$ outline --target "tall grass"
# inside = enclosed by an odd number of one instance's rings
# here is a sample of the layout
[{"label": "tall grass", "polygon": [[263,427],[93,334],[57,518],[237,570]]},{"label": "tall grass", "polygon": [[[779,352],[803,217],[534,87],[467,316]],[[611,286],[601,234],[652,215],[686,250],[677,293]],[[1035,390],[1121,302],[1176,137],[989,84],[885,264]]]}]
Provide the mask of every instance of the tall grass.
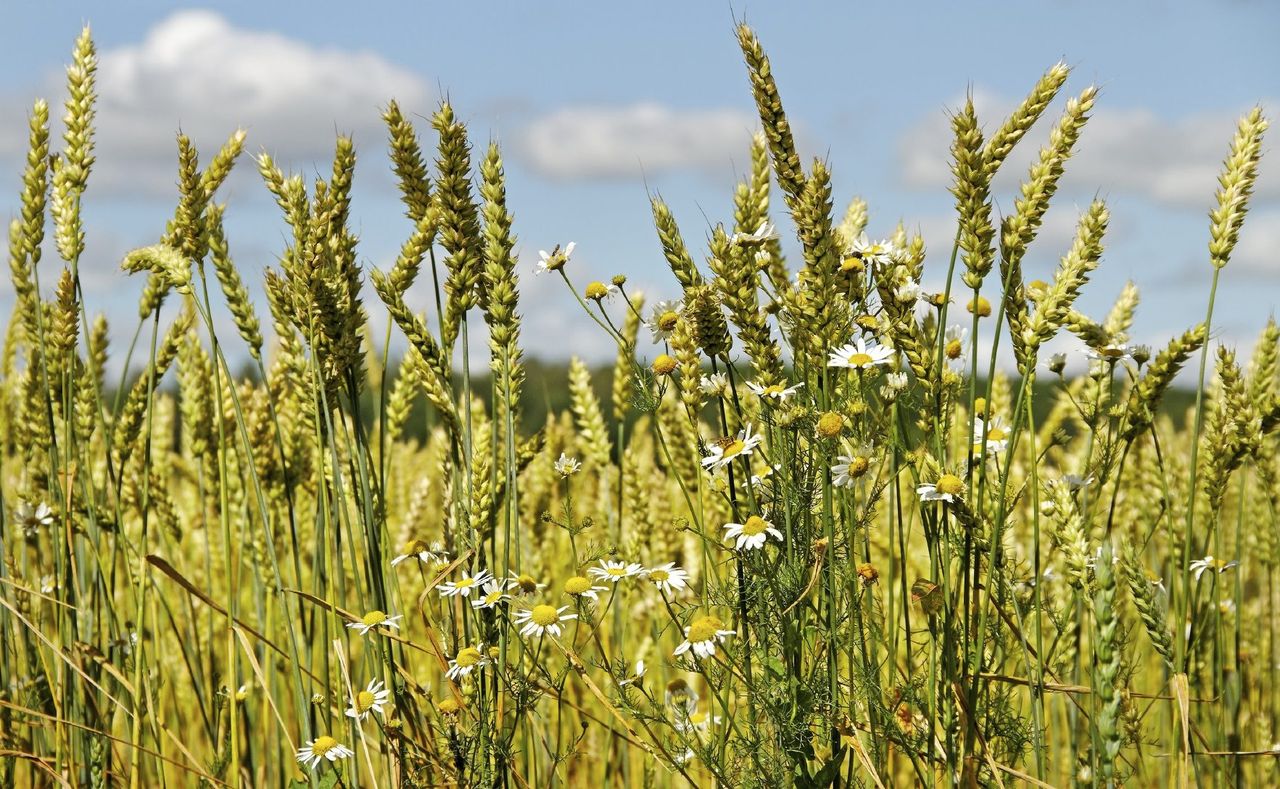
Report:
[{"label": "tall grass", "polygon": [[[993,178],[1070,79],[1067,67],[1053,66],[989,137],[969,101],[952,116],[956,243],[928,263],[943,292],[924,292],[926,246],[901,225],[874,241],[866,201],[836,215],[828,161],[801,161],[769,62],[752,29],[737,30],[761,124],[730,220],[710,226],[705,266],[695,259],[670,208],[655,194],[652,217],[674,284],[650,305],[621,278],[583,272],[569,243],[542,253],[538,268],[519,261],[499,145],[480,151],[447,101],[429,119],[435,154],[393,101],[383,114],[410,232],[390,270],[364,271],[349,214],[355,146],[339,136],[330,173],[309,183],[260,155],[255,166],[290,230],[259,310],[233,259],[218,189],[241,158],[247,135],[237,130],[206,166],[178,135],[178,205],[156,243],[125,256],[123,270],[147,279],[132,340],[114,367],[141,374],[108,380],[108,326],[83,300],[81,207],[93,168],[95,52],[87,29],[73,51],[63,144],[53,151],[46,103],[33,106],[20,214],[9,228],[15,307],[5,337],[0,399],[0,678],[0,785],[396,786],[1263,785],[1276,782],[1280,690],[1275,681],[1280,329],[1269,321],[1246,367],[1213,341],[1213,299],[1250,201],[1266,122],[1257,109],[1242,119],[1224,164],[1210,227],[1206,318],[1156,351],[1127,344],[1139,296],[1128,286],[1105,317],[1085,316],[1074,303],[1102,258],[1110,211],[1101,199],[1086,208],[1052,282],[1026,281],[1022,265],[1098,96],[1091,86],[1067,101],[1011,203],[992,193]],[[523,424],[520,276],[556,277],[578,298],[580,326],[606,334],[619,350],[605,398],[577,359],[566,377],[569,407],[532,432]],[[1175,420],[1160,407],[1176,375],[1198,365],[1194,410]],[[1042,348],[1064,333],[1076,336],[1090,358],[1078,377]],[[800,257],[787,261],[775,222],[794,230]],[[479,337],[489,342],[489,370],[467,366]],[[408,303],[417,281],[431,296],[425,316]]]}]

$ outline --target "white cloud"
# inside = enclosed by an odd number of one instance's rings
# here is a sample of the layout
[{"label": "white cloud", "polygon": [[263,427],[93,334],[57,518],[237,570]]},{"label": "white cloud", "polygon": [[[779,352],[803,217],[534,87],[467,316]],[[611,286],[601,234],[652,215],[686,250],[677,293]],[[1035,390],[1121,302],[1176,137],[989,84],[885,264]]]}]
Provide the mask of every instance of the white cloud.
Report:
[{"label": "white cloud", "polygon": [[1264,211],[1254,211],[1247,215],[1232,257],[1232,265],[1237,265],[1251,273],[1273,277],[1280,277],[1280,210],[1271,209]]},{"label": "white cloud", "polygon": [[[1061,189],[1078,195],[1123,193],[1137,195],[1160,204],[1185,208],[1206,209],[1211,206],[1219,172],[1238,120],[1248,107],[1165,118],[1146,108],[1109,108],[1103,93],[1077,147],[1077,153],[1067,165]],[[905,184],[913,187],[935,189],[950,184],[949,153],[952,136],[947,115],[939,112],[919,121],[903,134],[898,152]],[[1006,194],[1017,188],[1018,179],[1025,177],[1030,160],[1036,156],[1060,110],[1061,98],[1040,120],[1003,167],[995,185],[997,194]],[[994,130],[1013,107],[1015,102],[981,90],[974,90],[975,108],[987,134]],[[1271,174],[1264,159],[1255,196],[1257,202],[1280,198],[1280,177]],[[961,98],[950,106],[960,106]]]},{"label": "white cloud", "polygon": [[[366,144],[383,138],[380,109],[393,97],[411,110],[425,110],[434,93],[421,77],[373,53],[314,46],[277,33],[236,28],[212,10],[187,10],[174,13],[150,29],[141,42],[101,51],[98,75],[98,164],[89,187],[95,192],[172,193],[176,167],[175,133],[181,127],[208,157],[240,125],[248,130],[247,152],[267,148],[287,162],[304,163],[331,156],[335,133],[351,133]],[[25,119],[11,110],[0,123],[0,155],[21,155],[26,139]],[[58,117],[63,90],[60,75],[50,75],[42,88]]]},{"label": "white cloud", "polygon": [[751,134],[759,122],[753,114],[734,109],[708,109],[682,110],[650,102],[620,106],[583,106],[562,108],[532,121],[523,133],[520,151],[533,169],[549,178],[595,180],[623,179],[677,170],[708,171],[726,170],[731,161],[745,159]]}]

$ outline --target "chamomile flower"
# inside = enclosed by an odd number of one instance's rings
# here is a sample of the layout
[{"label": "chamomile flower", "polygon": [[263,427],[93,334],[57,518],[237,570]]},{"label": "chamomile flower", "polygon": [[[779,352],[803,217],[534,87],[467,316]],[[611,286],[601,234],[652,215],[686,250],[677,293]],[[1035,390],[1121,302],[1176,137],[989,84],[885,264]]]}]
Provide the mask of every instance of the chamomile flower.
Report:
[{"label": "chamomile flower", "polygon": [[566,580],[563,586],[564,593],[572,597],[584,597],[598,602],[599,593],[609,591],[609,586],[595,586],[589,578],[575,575]]},{"label": "chamomile flower", "polygon": [[543,604],[518,612],[515,618],[515,624],[521,625],[520,634],[525,637],[536,636],[541,637],[547,634],[557,637],[561,636],[563,623],[568,620],[577,619],[577,614],[567,614],[568,606],[556,607],[549,605]]},{"label": "chamomile flower", "polygon": [[358,621],[347,623],[346,627],[359,631],[361,635],[367,635],[370,631],[380,628],[399,629],[398,620],[402,619],[403,615],[388,616],[384,611],[374,610],[367,613]]},{"label": "chamomile flower", "polygon": [[597,281],[593,281],[587,285],[584,294],[586,298],[599,302],[610,299],[619,292],[619,288],[615,285],[605,283]]},{"label": "chamomile flower", "polygon": [[706,615],[695,618],[685,630],[686,638],[674,651],[674,656],[679,656],[691,651],[696,659],[706,658],[716,654],[717,644],[722,643],[728,638],[735,635],[735,631],[724,629],[724,624],[721,619],[713,615]]},{"label": "chamomile flower", "polygon": [[861,233],[850,245],[850,254],[868,263],[879,265],[886,265],[891,264],[898,251],[894,244],[889,240],[870,241],[865,233]]},{"label": "chamomile flower", "polygon": [[1097,348],[1090,348],[1086,351],[1086,355],[1091,359],[1098,360],[1114,364],[1127,359],[1132,360],[1135,348],[1132,346],[1117,344],[1110,344]]},{"label": "chamomile flower", "polygon": [[722,396],[729,391],[729,382],[726,375],[722,373],[713,374],[702,376],[699,385],[701,391],[709,396],[715,397]]},{"label": "chamomile flower", "polygon": [[667,340],[678,323],[683,306],[683,302],[674,300],[664,300],[656,303],[650,312],[650,317],[645,321],[645,325],[650,331],[655,344]]},{"label": "chamomile flower", "polygon": [[491,609],[503,602],[510,600],[509,588],[509,582],[492,578],[483,584],[482,593],[475,600],[471,601],[471,606],[476,609]]},{"label": "chamomile flower", "polygon": [[686,588],[689,575],[687,571],[674,565],[673,561],[647,570],[646,575],[649,581],[653,583],[660,590],[667,593],[672,593]]},{"label": "chamomile flower", "polygon": [[522,596],[532,595],[546,588],[548,584],[539,582],[536,578],[528,574],[517,574],[513,572],[508,581],[508,590]]},{"label": "chamomile flower", "polygon": [[882,345],[874,344],[868,345],[864,337],[857,337],[853,342],[831,351],[827,367],[834,367],[852,369],[867,369],[879,365],[887,365],[893,355],[893,351]]},{"label": "chamomile flower", "polygon": [[430,565],[438,558],[431,551],[427,543],[420,539],[411,539],[402,546],[400,552],[389,562],[393,567],[407,560],[416,559],[424,564]]},{"label": "chamomile flower", "polygon": [[780,402],[784,402],[804,386],[803,382],[787,387],[782,384],[774,384],[766,386],[750,381],[747,385],[749,389],[762,399],[771,398]]},{"label": "chamomile flower", "polygon": [[333,737],[326,735],[305,742],[296,754],[296,759],[299,764],[314,770],[324,758],[331,762],[351,757],[354,753],[351,749],[341,744]]},{"label": "chamomile flower", "polygon": [[947,328],[943,350],[944,357],[946,361],[964,363],[965,342],[968,334],[968,329],[959,325],[953,325]]},{"label": "chamomile flower", "polygon": [[683,678],[677,677],[667,683],[664,698],[667,705],[672,707],[679,713],[682,709],[686,716],[692,713],[696,708],[700,697],[694,688]]},{"label": "chamomile flower", "polygon": [[1006,450],[1008,443],[1008,431],[1001,419],[995,417],[985,421],[980,417],[975,417],[973,425],[974,442],[973,447],[974,454],[979,455],[983,454],[984,438],[986,451],[994,453],[1001,453]]},{"label": "chamomile flower", "polygon": [[783,538],[783,534],[770,523],[757,515],[752,515],[742,524],[728,523],[723,527],[726,529],[725,540],[736,539],[736,549],[741,550],[755,550],[763,547],[770,535],[780,542]]},{"label": "chamomile flower", "polygon": [[869,458],[860,454],[852,456],[846,456],[842,455],[837,457],[838,463],[831,466],[831,472],[833,476],[832,485],[839,487],[852,487],[856,484],[856,480],[866,473],[870,464]]},{"label": "chamomile flower", "polygon": [[633,577],[640,574],[644,568],[640,563],[629,563],[619,560],[607,561],[602,559],[598,567],[589,568],[588,573],[591,577],[601,581],[616,583],[625,578]]},{"label": "chamomile flower", "polygon": [[48,528],[54,523],[55,517],[51,508],[43,502],[35,506],[23,501],[16,509],[14,513],[14,518],[21,528],[25,537],[29,539],[36,537],[41,527]]},{"label": "chamomile flower", "polygon": [[638,659],[635,664],[635,667],[632,673],[622,680],[618,682],[619,687],[623,687],[629,685],[635,685],[639,683],[645,674],[646,668],[643,659]]},{"label": "chamomile flower", "polygon": [[954,503],[960,500],[965,488],[965,483],[958,477],[949,473],[941,475],[935,483],[927,483],[917,486],[917,492],[922,502],[937,501],[942,501]]},{"label": "chamomile flower", "polygon": [[562,452],[554,465],[555,472],[565,478],[569,477],[578,472],[581,468],[581,463],[575,458],[567,456],[567,453]]},{"label": "chamomile flower", "polygon": [[726,437],[719,440],[710,447],[710,454],[701,461],[704,468],[713,469],[726,466],[739,456],[750,455],[753,451],[763,440],[761,436],[752,432],[752,427],[749,422],[734,438]]},{"label": "chamomile flower", "polygon": [[722,721],[722,717],[718,715],[713,715],[709,709],[696,709],[682,719],[678,718],[675,724],[675,729],[680,732],[704,731],[713,726],[719,725]]},{"label": "chamomile flower", "polygon": [[902,304],[911,304],[920,299],[922,293],[922,289],[918,282],[908,276],[904,281],[895,288],[894,295],[896,301]]},{"label": "chamomile flower", "polygon": [[456,581],[446,582],[440,585],[439,590],[441,596],[458,596],[469,597],[473,591],[481,588],[484,584],[493,579],[492,575],[487,569],[483,569],[475,576],[470,576],[465,570],[462,578]]},{"label": "chamomile flower", "polygon": [[364,721],[372,711],[385,718],[385,712],[384,708],[389,702],[390,694],[381,680],[375,679],[370,681],[366,688],[355,693],[351,705],[346,711],[345,715],[359,721]]},{"label": "chamomile flower", "polygon": [[742,246],[751,247],[761,246],[769,240],[777,238],[778,234],[774,225],[763,220],[753,233],[736,232],[730,239],[731,243]]},{"label": "chamomile flower", "polygon": [[538,273],[558,271],[567,264],[576,246],[576,242],[569,242],[563,250],[558,245],[549,253],[544,250],[539,251],[540,261],[538,267]]},{"label": "chamomile flower", "polygon": [[881,395],[886,401],[891,402],[897,398],[907,387],[909,382],[908,375],[904,372],[888,373],[885,377],[884,383],[880,388]]},{"label": "chamomile flower", "polygon": [[1228,561],[1221,559],[1216,559],[1211,555],[1207,555],[1202,559],[1195,560],[1191,562],[1189,567],[1196,580],[1199,581],[1204,572],[1210,570],[1217,574],[1221,574],[1238,565],[1238,561]]},{"label": "chamomile flower", "polygon": [[470,674],[475,668],[482,668],[491,662],[482,645],[463,647],[453,659],[449,660],[449,667],[446,673],[447,678],[455,681]]}]

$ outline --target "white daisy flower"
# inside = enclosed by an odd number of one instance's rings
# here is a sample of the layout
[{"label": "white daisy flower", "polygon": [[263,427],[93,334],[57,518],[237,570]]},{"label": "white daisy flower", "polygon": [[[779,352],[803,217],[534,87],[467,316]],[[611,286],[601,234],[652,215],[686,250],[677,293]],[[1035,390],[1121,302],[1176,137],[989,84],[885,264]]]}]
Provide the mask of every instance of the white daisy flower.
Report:
[{"label": "white daisy flower", "polygon": [[538,273],[558,271],[563,268],[569,260],[576,246],[576,242],[569,242],[563,250],[558,245],[549,253],[544,250],[539,251],[540,261],[538,267]]},{"label": "white daisy flower", "polygon": [[477,590],[494,577],[487,569],[482,569],[475,577],[471,576],[464,570],[463,578],[456,581],[445,582],[439,586],[439,593],[443,596],[458,596],[469,597],[473,591]]},{"label": "white daisy flower", "polygon": [[774,225],[763,220],[753,233],[736,232],[730,239],[731,243],[742,246],[753,247],[760,246],[772,239],[778,238],[778,234]]},{"label": "white daisy flower", "polygon": [[315,770],[323,758],[331,762],[351,757],[354,752],[340,743],[333,737],[325,735],[305,742],[295,755],[299,764]]},{"label": "white daisy flower", "polygon": [[675,723],[675,729],[680,732],[704,731],[713,726],[718,726],[722,721],[722,716],[714,715],[709,710],[699,709],[694,711],[682,719],[678,717]]},{"label": "white daisy flower", "polygon": [[686,588],[689,575],[687,571],[678,567],[672,562],[664,564],[647,570],[646,574],[648,579],[663,592],[672,593]]},{"label": "white daisy flower", "polygon": [[638,659],[635,664],[635,668],[632,674],[618,683],[619,687],[636,684],[645,676],[646,668],[643,659]]},{"label": "white daisy flower", "polygon": [[347,627],[359,631],[361,635],[366,635],[372,630],[382,627],[390,629],[399,629],[398,620],[402,619],[403,615],[388,616],[385,612],[374,610],[364,615],[361,620],[347,623]]},{"label": "white daisy flower", "polygon": [[922,294],[922,289],[918,282],[908,276],[904,282],[896,287],[894,291],[895,300],[902,304],[910,304],[919,300]]},{"label": "white daisy flower", "polygon": [[838,463],[831,466],[831,472],[833,476],[832,485],[836,487],[852,487],[856,484],[856,480],[865,474],[869,467],[871,461],[864,455],[847,456],[843,455],[837,457]]},{"label": "white daisy flower", "polygon": [[1066,353],[1054,353],[1046,360],[1045,365],[1053,374],[1060,374],[1066,366],[1067,358]]},{"label": "white daisy flower", "polygon": [[880,388],[881,396],[888,401],[892,401],[898,397],[907,387],[908,383],[908,375],[904,372],[897,372],[895,373],[890,373],[885,376],[884,384]]},{"label": "white daisy flower", "polygon": [[866,369],[878,365],[887,365],[893,355],[893,351],[886,346],[875,344],[868,345],[863,337],[857,337],[853,342],[831,351],[828,363],[828,367],[833,367],[853,369]]},{"label": "white daisy flower", "polygon": [[753,392],[762,399],[767,398],[773,398],[783,403],[805,385],[802,382],[786,388],[783,384],[775,384],[766,386],[753,382],[748,382],[747,386]]},{"label": "white daisy flower", "polygon": [[667,300],[657,302],[650,312],[650,317],[645,321],[645,325],[650,331],[655,344],[660,343],[668,339],[679,320],[680,314],[683,309],[683,302],[676,300]]},{"label": "white daisy flower", "polygon": [[761,517],[757,515],[751,515],[744,524],[728,523],[723,527],[727,530],[725,536],[725,540],[736,539],[736,549],[741,550],[755,550],[763,547],[770,535],[780,542],[783,538],[782,533]]},{"label": "white daisy flower", "polygon": [[482,645],[463,647],[453,659],[449,660],[449,667],[446,673],[447,678],[455,681],[470,674],[474,669],[483,667],[492,662]]},{"label": "white daisy flower", "polygon": [[351,706],[346,711],[345,715],[359,721],[365,720],[374,711],[381,717],[385,718],[384,706],[388,704],[391,695],[381,680],[375,679],[369,682],[365,689],[355,693]]},{"label": "white daisy flower", "polygon": [[726,375],[722,373],[713,374],[702,376],[699,385],[700,390],[709,396],[717,397],[726,394],[729,390],[729,382]]},{"label": "white daisy flower", "polygon": [[508,590],[516,593],[522,596],[532,595],[546,588],[548,584],[538,582],[536,578],[528,574],[517,574],[513,572],[508,579]]},{"label": "white daisy flower", "polygon": [[1008,441],[1008,429],[999,417],[984,421],[981,417],[974,417],[973,430],[974,438],[973,451],[975,455],[983,454],[984,435],[986,450],[993,453],[1002,453],[1007,449]]},{"label": "white daisy flower", "polygon": [[611,300],[619,291],[618,286],[597,281],[593,281],[587,285],[584,294],[586,298],[599,302],[606,300]]},{"label": "white daisy flower", "polygon": [[559,637],[562,632],[562,626],[565,621],[577,618],[577,614],[565,614],[569,606],[563,606],[559,608],[549,605],[542,604],[529,609],[519,611],[515,618],[515,624],[522,625],[519,634],[526,637],[535,636],[541,637],[549,633],[554,637]]},{"label": "white daisy flower", "polygon": [[566,478],[578,472],[581,468],[581,463],[575,458],[569,457],[566,453],[562,452],[554,465],[555,472]]},{"label": "white daisy flower", "polygon": [[877,265],[887,265],[893,262],[894,257],[899,253],[892,241],[884,240],[872,242],[868,238],[865,233],[861,233],[852,243],[850,247],[850,254],[861,259],[866,262]]},{"label": "white daisy flower", "polygon": [[1132,361],[1135,347],[1133,346],[1118,344],[1109,344],[1099,348],[1091,348],[1087,349],[1086,354],[1088,358],[1112,363],[1117,363],[1127,359]]},{"label": "white daisy flower", "polygon": [[510,582],[492,578],[484,584],[482,589],[483,593],[470,603],[474,609],[490,609],[505,601],[510,600],[511,596],[508,592]]},{"label": "white daisy flower", "polygon": [[965,343],[968,333],[968,329],[959,325],[952,325],[947,329],[943,351],[944,358],[950,362],[956,362],[963,363],[966,348]]},{"label": "white daisy flower", "polygon": [[679,714],[682,710],[685,715],[691,714],[696,708],[700,697],[694,688],[683,678],[678,677],[668,682],[665,692],[665,701],[667,705],[673,707]]},{"label": "white daisy flower", "polygon": [[957,476],[950,474],[942,474],[936,482],[922,484],[917,487],[917,492],[922,502],[935,501],[943,501],[953,503],[959,501],[965,489],[965,483]]},{"label": "white daisy flower", "polygon": [[55,518],[53,511],[48,505],[42,502],[34,506],[24,501],[15,509],[14,518],[21,528],[25,537],[29,539],[36,537],[41,526],[47,528],[53,525]]},{"label": "white daisy flower", "polygon": [[423,564],[430,565],[436,561],[437,557],[431,551],[427,543],[420,539],[411,539],[403,545],[399,553],[389,562],[393,567],[405,561],[415,558]]},{"label": "white daisy flower", "polygon": [[717,643],[722,643],[728,638],[735,635],[735,631],[724,629],[724,623],[719,618],[712,615],[705,615],[695,618],[690,626],[685,628],[686,639],[674,650],[675,657],[692,651],[696,659],[702,659],[716,654]]},{"label": "white daisy flower", "polygon": [[565,581],[563,588],[564,593],[572,597],[585,597],[597,602],[599,598],[599,593],[609,591],[609,587],[605,586],[594,586],[589,578],[575,575]]},{"label": "white daisy flower", "polygon": [[1189,568],[1198,582],[1205,571],[1210,570],[1217,574],[1221,574],[1238,565],[1237,561],[1228,561],[1220,559],[1216,559],[1211,555],[1207,555],[1202,559],[1195,560],[1190,563]]},{"label": "white daisy flower", "polygon": [[701,461],[704,468],[713,469],[727,465],[739,456],[752,454],[753,450],[764,440],[761,436],[752,433],[752,427],[749,422],[734,438],[725,438],[721,439],[711,446],[709,455]]},{"label": "white daisy flower", "polygon": [[598,580],[616,583],[620,580],[638,575],[644,570],[643,566],[638,563],[629,563],[619,560],[611,561],[601,560],[598,567],[589,568],[588,574]]}]

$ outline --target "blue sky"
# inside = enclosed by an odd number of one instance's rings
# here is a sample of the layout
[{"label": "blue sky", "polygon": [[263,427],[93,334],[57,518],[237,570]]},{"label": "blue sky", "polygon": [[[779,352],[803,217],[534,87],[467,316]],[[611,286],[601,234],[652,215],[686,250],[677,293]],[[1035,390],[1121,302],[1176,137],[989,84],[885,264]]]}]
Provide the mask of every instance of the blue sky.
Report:
[{"label": "blue sky", "polygon": [[[493,136],[504,146],[525,288],[526,345],[534,355],[608,357],[613,351],[555,281],[532,275],[537,250],[575,239],[577,284],[621,272],[653,299],[676,294],[650,224],[646,188],[662,191],[697,251],[711,222],[729,219],[731,188],[746,162],[746,140],[757,122],[732,27],[744,15],[763,39],[805,156],[824,155],[832,165],[838,210],[855,194],[870,202],[872,235],[888,235],[899,220],[924,234],[931,253],[924,284],[941,282],[954,226],[947,186],[947,111],[972,89],[984,126],[992,129],[1048,66],[1061,59],[1074,68],[1063,96],[1097,83],[1102,96],[1028,266],[1046,279],[1070,239],[1075,217],[1097,193],[1112,207],[1112,233],[1102,265],[1080,304],[1100,316],[1128,278],[1145,296],[1132,339],[1160,344],[1202,315],[1209,277],[1205,248],[1216,173],[1238,116],[1260,101],[1272,116],[1280,104],[1280,57],[1272,39],[1280,28],[1280,5],[1264,2],[1057,2],[990,5],[945,3],[409,3],[112,3],[5,4],[0,20],[0,179],[0,213],[14,213],[29,104],[37,94],[61,104],[60,71],[82,20],[92,22],[102,61],[99,163],[85,203],[89,250],[83,267],[91,308],[107,312],[118,338],[132,332],[139,283],[117,272],[125,251],[155,241],[173,208],[174,133],[180,124],[208,156],[239,124],[249,130],[248,151],[265,150],[303,174],[323,170],[335,131],[354,133],[360,154],[354,208],[364,265],[386,267],[408,231],[387,166],[378,110],[392,97],[423,117],[446,92],[479,146]],[[1246,347],[1280,300],[1280,164],[1265,156],[1254,209],[1220,292],[1219,337]],[[247,159],[225,192],[231,248],[249,280],[257,281],[283,247],[283,225]],[[1045,138],[1060,99],[997,180],[997,203],[1008,208],[1028,159]],[[12,285],[0,283],[0,308],[12,303]],[[415,307],[429,307],[427,291],[416,290]]]}]

